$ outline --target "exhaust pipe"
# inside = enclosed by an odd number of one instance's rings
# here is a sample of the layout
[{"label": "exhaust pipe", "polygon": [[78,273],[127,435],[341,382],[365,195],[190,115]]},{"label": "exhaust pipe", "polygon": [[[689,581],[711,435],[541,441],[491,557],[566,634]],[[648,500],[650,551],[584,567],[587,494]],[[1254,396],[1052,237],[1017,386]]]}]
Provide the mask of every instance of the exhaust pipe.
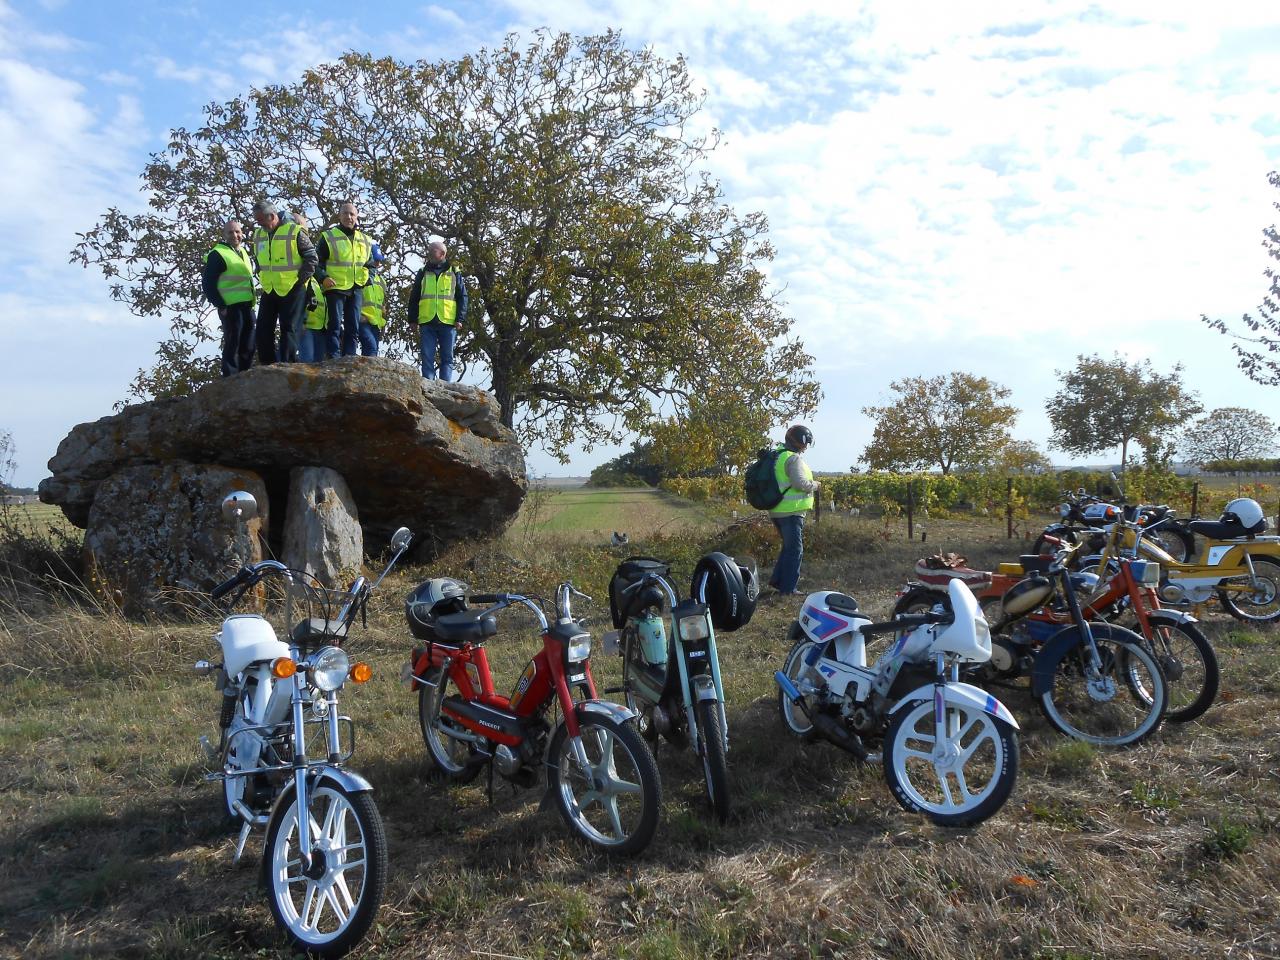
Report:
[{"label": "exhaust pipe", "polygon": [[812,724],[815,730],[832,743],[864,762],[869,759],[869,754],[859,737],[849,732],[842,722],[828,714],[819,712],[815,714],[810,711],[798,689],[790,679],[781,671],[776,671],[775,680],[790,700],[799,707]]}]

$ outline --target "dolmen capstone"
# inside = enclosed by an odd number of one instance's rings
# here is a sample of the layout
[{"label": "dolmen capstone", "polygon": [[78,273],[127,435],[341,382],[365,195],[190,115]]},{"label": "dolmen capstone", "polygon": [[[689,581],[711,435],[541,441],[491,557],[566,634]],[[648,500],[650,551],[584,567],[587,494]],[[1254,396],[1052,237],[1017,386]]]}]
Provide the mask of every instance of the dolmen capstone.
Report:
[{"label": "dolmen capstone", "polygon": [[[40,484],[40,500],[60,506],[70,522],[85,529],[86,570],[93,590],[131,615],[164,614],[231,575],[241,561],[274,554],[292,566],[310,570],[328,586],[341,587],[364,551],[381,553],[395,528],[406,525],[415,533],[414,555],[425,560],[453,542],[497,536],[512,521],[526,490],[524,453],[513,432],[501,423],[495,398],[474,386],[425,380],[413,368],[389,358],[349,357],[318,364],[274,364],[220,379],[187,396],[130,405],[118,414],[74,427],[48,463],[52,475]],[[220,516],[221,498],[239,488],[258,497],[260,517],[248,531],[235,529]]]}]

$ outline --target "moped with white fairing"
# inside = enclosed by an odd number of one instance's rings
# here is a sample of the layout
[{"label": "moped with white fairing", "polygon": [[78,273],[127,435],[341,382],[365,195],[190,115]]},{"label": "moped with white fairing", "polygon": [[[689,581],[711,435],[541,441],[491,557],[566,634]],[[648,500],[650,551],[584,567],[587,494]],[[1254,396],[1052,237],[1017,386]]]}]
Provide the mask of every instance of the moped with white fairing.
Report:
[{"label": "moped with white fairing", "polygon": [[[286,589],[287,640],[279,638],[268,619],[258,614],[231,614],[217,633],[222,663],[196,662],[194,673],[213,678],[222,695],[218,747],[202,736],[201,743],[217,769],[205,778],[223,783],[226,814],[241,826],[233,861],[239,862],[252,829],[266,828],[261,873],[273,918],[295,948],[310,955],[337,957],[351,949],[370,928],[384,893],[388,860],[384,828],[367,780],[343,766],[354,750],[354,724],[339,712],[337,694],[348,680],[362,684],[372,675],[368,664],[354,663],[342,646],[373,590],[410,545],[411,531],[402,527],[392,536],[392,561],[372,585],[361,575],[347,591],[327,591],[309,574],[270,559],[246,566],[210,592],[215,601],[234,593],[230,606],[271,576],[283,579]],[[223,514],[231,522],[255,517],[257,503],[249,493],[235,492],[223,501]],[[320,757],[309,754],[308,732],[323,745]],[[305,615],[295,622],[294,611],[305,606]]]},{"label": "moped with white fairing", "polygon": [[[779,686],[779,707],[783,723],[793,735],[807,741],[820,735],[863,760],[873,759],[862,738],[882,739],[884,777],[897,802],[909,811],[922,813],[940,826],[961,827],[980,823],[995,814],[1011,795],[1016,780],[1019,757],[1016,720],[1003,704],[985,691],[959,680],[960,665],[989,661],[992,647],[989,626],[971,590],[955,579],[949,586],[950,609],[904,615],[887,623],[873,623],[860,612],[854,598],[831,590],[810,593],[790,631],[795,643],[775,679]],[[866,664],[866,638],[881,633],[899,633],[897,639],[871,667]]]}]

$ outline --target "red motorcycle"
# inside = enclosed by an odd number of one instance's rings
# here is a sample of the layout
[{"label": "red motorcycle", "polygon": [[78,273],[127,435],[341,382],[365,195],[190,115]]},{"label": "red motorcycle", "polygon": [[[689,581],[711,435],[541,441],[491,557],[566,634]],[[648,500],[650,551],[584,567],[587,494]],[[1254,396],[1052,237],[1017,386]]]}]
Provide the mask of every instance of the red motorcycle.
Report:
[{"label": "red motorcycle", "polygon": [[[406,618],[417,641],[404,672],[409,686],[419,692],[419,720],[427,752],[444,779],[469,783],[488,764],[491,785],[494,771],[521,787],[540,784],[545,769],[547,792],[572,831],[589,843],[612,854],[633,855],[646,848],[656,831],[662,789],[654,756],[634,726],[635,713],[621,705],[599,699],[589,665],[592,638],[572,617],[571,594],[589,599],[566,582],[557,587],[554,624],[548,622],[543,598],[513,594],[473,595],[471,600],[488,607],[470,607],[465,584],[441,577],[420,585],[406,600]],[[515,604],[523,604],[539,618],[543,646],[523,672],[510,697],[497,694],[483,642],[497,633],[496,612]]]}]

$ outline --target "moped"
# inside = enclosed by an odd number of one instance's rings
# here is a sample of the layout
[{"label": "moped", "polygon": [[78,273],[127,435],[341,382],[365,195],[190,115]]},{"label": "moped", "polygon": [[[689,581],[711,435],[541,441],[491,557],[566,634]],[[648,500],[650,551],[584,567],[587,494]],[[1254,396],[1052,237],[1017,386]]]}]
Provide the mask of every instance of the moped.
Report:
[{"label": "moped", "polygon": [[[473,595],[471,601],[488,607],[472,607],[466,600],[466,585],[448,578],[437,578],[420,585],[406,600],[406,618],[416,641],[402,675],[408,687],[419,693],[419,720],[424,743],[437,771],[446,779],[467,783],[488,766],[491,796],[494,771],[518,786],[532,787],[546,780],[546,793],[572,831],[592,846],[612,854],[633,855],[647,847],[657,828],[662,788],[653,754],[634,726],[635,712],[598,697],[589,662],[593,638],[572,616],[571,596],[587,597],[566,581],[557,588],[553,622],[549,622],[542,598],[511,593]],[[532,611],[540,624],[542,647],[525,668],[509,697],[496,692],[484,644],[497,633],[496,612],[520,604]]]},{"label": "moped", "polygon": [[[902,808],[923,814],[939,825],[957,827],[977,824],[996,814],[1013,792],[1019,761],[1016,719],[995,696],[959,680],[961,665],[984,662],[992,655],[989,627],[973,593],[957,579],[948,588],[949,610],[931,610],[874,624],[861,613],[854,598],[831,590],[809,594],[789,634],[794,641],[782,670],[775,673],[782,721],[788,731],[806,741],[820,735],[865,761],[872,758],[862,741],[865,736],[882,740],[884,779]],[[872,666],[866,664],[866,638],[879,633],[898,633],[896,641]]]},{"label": "moped", "polygon": [[702,762],[707,799],[720,822],[727,820],[731,805],[727,758],[729,748],[728,727],[716,640],[717,628],[729,633],[750,621],[758,592],[758,578],[753,560],[738,561],[718,552],[705,555],[695,567],[689,599],[680,600],[666,562],[646,557],[632,557],[620,562],[610,583],[610,609],[616,630],[604,636],[605,651],[618,653],[623,659],[623,686],[605,692],[625,692],[627,706],[637,713],[640,729],[654,742],[659,734],[676,744],[691,743]]},{"label": "moped", "polygon": [[[233,862],[239,862],[252,829],[265,828],[266,839],[260,872],[274,920],[297,950],[332,958],[348,952],[368,931],[379,908],[386,882],[387,852],[383,824],[368,781],[344,766],[354,750],[354,724],[338,710],[338,694],[348,680],[361,684],[371,677],[369,665],[353,661],[342,647],[374,589],[412,542],[411,531],[401,527],[391,539],[392,559],[373,585],[359,576],[347,591],[327,591],[310,575],[269,559],[244,567],[210,593],[215,601],[233,594],[229,607],[270,577],[279,577],[286,587],[285,622],[292,625],[287,639],[279,638],[265,616],[255,614],[230,614],[217,635],[222,663],[196,662],[194,673],[213,678],[222,695],[217,748],[204,736],[201,744],[218,769],[205,779],[223,783],[226,814],[241,825]],[[240,490],[223,500],[223,514],[230,521],[250,520],[256,513],[256,500]],[[321,756],[313,756],[307,740],[309,731],[316,730]],[[295,609],[307,614],[295,622]]]}]

